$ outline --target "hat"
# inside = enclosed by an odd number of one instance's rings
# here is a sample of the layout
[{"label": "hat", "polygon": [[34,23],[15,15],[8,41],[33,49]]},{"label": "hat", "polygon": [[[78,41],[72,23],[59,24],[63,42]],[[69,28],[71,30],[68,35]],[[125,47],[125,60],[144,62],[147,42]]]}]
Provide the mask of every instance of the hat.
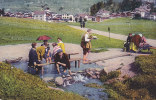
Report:
[{"label": "hat", "polygon": [[53,47],[57,45],[57,43],[53,43],[52,45]]},{"label": "hat", "polygon": [[57,50],[57,53],[63,52],[62,49],[58,49],[60,50]]},{"label": "hat", "polygon": [[139,33],[140,37],[144,36],[141,34],[140,34]]},{"label": "hat", "polygon": [[86,31],[89,32],[93,30],[89,29]]}]

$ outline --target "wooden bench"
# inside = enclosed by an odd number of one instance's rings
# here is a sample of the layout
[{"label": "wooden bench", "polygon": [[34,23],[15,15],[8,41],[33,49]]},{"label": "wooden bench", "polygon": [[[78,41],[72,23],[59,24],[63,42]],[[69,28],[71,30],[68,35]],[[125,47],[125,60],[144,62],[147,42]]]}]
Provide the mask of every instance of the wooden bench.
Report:
[{"label": "wooden bench", "polygon": [[[80,58],[71,58],[70,60],[69,58],[69,62],[74,62],[75,60],[75,68],[76,68],[78,64],[78,68],[80,68],[80,60],[83,60]],[[52,64],[55,64],[55,62],[51,62],[51,63],[37,64],[39,66],[44,66]]]},{"label": "wooden bench", "polygon": [[71,57],[69,56],[73,55],[76,55],[80,53],[67,53],[69,60]]},{"label": "wooden bench", "polygon": [[156,49],[156,47],[148,47],[151,49]]},{"label": "wooden bench", "polygon": [[76,68],[78,64],[78,68],[80,68],[80,60],[83,60],[80,58],[72,58],[68,60],[71,62],[75,61],[75,68]]}]

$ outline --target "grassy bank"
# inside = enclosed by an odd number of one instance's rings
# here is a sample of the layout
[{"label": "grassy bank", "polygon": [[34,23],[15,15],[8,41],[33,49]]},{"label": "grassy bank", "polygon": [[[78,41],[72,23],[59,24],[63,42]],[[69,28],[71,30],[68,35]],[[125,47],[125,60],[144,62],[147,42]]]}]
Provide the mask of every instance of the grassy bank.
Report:
[{"label": "grassy bank", "polygon": [[[156,98],[156,92],[155,94],[156,88],[156,61],[156,54],[151,55],[141,56],[136,57],[135,62],[135,70],[137,70],[138,75],[132,78],[127,77],[129,76],[125,76],[124,75],[123,80],[115,79],[116,78],[119,76],[119,72],[118,71],[110,72],[110,73],[106,75],[106,73],[102,72],[100,78],[101,81],[106,83],[105,84],[104,86],[106,88],[105,93],[106,91],[109,95],[109,99],[110,98],[117,100],[155,100]],[[107,82],[108,85],[106,85]],[[108,83],[109,81],[109,85]]]},{"label": "grassy bank", "polygon": [[40,100],[84,100],[86,99],[76,94],[54,90],[48,88],[46,83],[43,82],[39,77],[35,76],[25,73],[21,70],[15,68],[10,65],[4,63],[0,63],[0,99],[5,100]]},{"label": "grassy bank", "polygon": [[[114,33],[128,35],[128,33],[142,32],[140,33],[142,33],[148,38],[156,39],[156,23],[155,21],[147,20],[136,20],[128,18],[118,18],[114,19],[109,19],[102,22],[93,22],[89,21],[86,23],[86,27],[98,30],[107,32],[108,31],[108,27],[110,27],[112,33]],[[69,23],[70,25],[74,25],[78,26],[81,24],[77,23]]]},{"label": "grassy bank", "polygon": [[[0,45],[14,44],[25,43],[30,43],[34,41],[36,41],[37,37],[41,36],[42,35],[47,35],[53,38],[48,42],[58,42],[55,40],[59,37],[63,38],[63,42],[70,43],[80,44],[82,34],[84,34],[84,31],[77,30],[70,27],[64,24],[60,23],[51,23],[34,20],[28,19],[10,18],[4,17],[0,17]],[[104,36],[96,35],[98,38],[98,40],[93,40],[92,43],[93,49],[96,48],[106,48],[104,49],[111,48],[121,48],[123,44],[123,41],[114,39],[111,39],[111,41],[109,41],[109,38]]]}]

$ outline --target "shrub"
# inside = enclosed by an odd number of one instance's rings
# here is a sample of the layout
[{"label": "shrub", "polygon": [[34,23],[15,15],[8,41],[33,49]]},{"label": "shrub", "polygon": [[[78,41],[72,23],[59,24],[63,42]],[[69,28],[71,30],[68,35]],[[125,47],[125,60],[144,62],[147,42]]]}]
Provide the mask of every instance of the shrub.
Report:
[{"label": "shrub", "polygon": [[156,55],[151,55],[147,56],[139,56],[135,58],[135,65],[140,68],[138,69],[143,73],[148,74],[152,74],[156,75]]},{"label": "shrub", "polygon": [[111,87],[117,91],[119,91],[119,93],[123,94],[128,88],[126,85],[121,82],[117,81],[109,85],[113,86]]},{"label": "shrub", "polygon": [[121,71],[119,70],[115,71],[112,71],[106,75],[104,71],[103,70],[100,74],[100,80],[103,82],[108,80],[111,79],[119,77],[119,76],[121,73]]},{"label": "shrub", "polygon": [[156,93],[153,91],[156,91],[156,86],[155,88],[156,84],[156,76],[154,75],[138,75],[138,76],[133,78],[131,84],[130,82],[130,87],[135,89],[146,88],[147,88],[152,95],[156,96]]},{"label": "shrub", "polygon": [[98,88],[104,88],[102,86],[97,84],[98,83],[89,83],[84,85],[87,87]]},{"label": "shrub", "polygon": [[104,91],[108,93],[109,100],[125,100],[125,98],[123,97],[115,91],[112,89],[107,89]]}]

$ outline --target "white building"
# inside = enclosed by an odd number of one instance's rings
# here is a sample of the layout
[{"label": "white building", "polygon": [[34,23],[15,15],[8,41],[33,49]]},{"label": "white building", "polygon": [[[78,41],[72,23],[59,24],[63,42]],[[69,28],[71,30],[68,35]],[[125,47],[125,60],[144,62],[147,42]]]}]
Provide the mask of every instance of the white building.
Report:
[{"label": "white building", "polygon": [[151,21],[152,20],[156,20],[156,13],[152,13],[150,16]]},{"label": "white building", "polygon": [[74,22],[75,20],[74,16],[72,15],[67,14],[63,14],[62,16],[62,20],[66,21],[67,22]]},{"label": "white building", "polygon": [[46,21],[46,12],[44,11],[35,11],[33,15],[34,17],[34,19],[45,21]]},{"label": "white building", "polygon": [[144,5],[140,6],[140,7],[135,9],[135,12],[140,14],[141,16],[141,18],[147,18],[148,15],[149,17],[150,9],[151,11],[150,5]]},{"label": "white building", "polygon": [[96,16],[103,17],[110,17],[110,11],[107,11],[103,9],[99,10],[96,14]]}]

